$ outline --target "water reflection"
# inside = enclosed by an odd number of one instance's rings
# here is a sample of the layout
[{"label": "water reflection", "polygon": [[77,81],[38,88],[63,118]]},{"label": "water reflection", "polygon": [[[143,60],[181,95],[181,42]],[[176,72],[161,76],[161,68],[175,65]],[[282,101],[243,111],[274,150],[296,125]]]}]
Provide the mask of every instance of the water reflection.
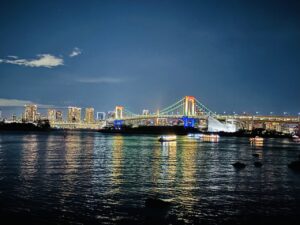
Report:
[{"label": "water reflection", "polygon": [[38,146],[38,141],[36,133],[31,135],[27,135],[23,136],[22,141],[22,147],[21,166],[21,176],[26,180],[30,180],[36,175],[37,169],[36,162],[37,164]]},{"label": "water reflection", "polygon": [[160,174],[161,156],[162,149],[161,148],[161,144],[157,144],[155,145],[154,145],[152,158],[151,163],[152,170],[151,171],[151,180],[153,184],[152,188],[153,192],[156,192],[160,178]]},{"label": "water reflection", "polygon": [[118,184],[119,186],[122,182],[122,172],[123,154],[123,148],[124,140],[123,136],[113,136],[112,147],[112,183],[117,186]]},{"label": "water reflection", "polygon": [[164,172],[162,173],[166,175],[167,176],[163,176],[162,179],[169,182],[174,182],[175,180],[176,171],[177,161],[177,143],[176,141],[174,142],[166,142],[162,143],[162,167]]},{"label": "water reflection", "polygon": [[[2,136],[0,136],[0,165],[2,168],[3,164],[2,163],[4,159],[4,154],[2,150]],[[1,175],[0,177],[0,181],[2,179]]]},{"label": "water reflection", "polygon": [[178,187],[180,195],[177,195],[177,201],[182,203],[181,204],[186,208],[190,208],[191,209],[198,199],[194,197],[194,192],[196,188],[197,190],[196,174],[198,161],[197,163],[196,159],[198,142],[194,141],[190,141],[192,142],[189,142],[184,145],[179,146],[178,149],[179,155],[178,153],[179,168],[177,168],[179,174],[178,174],[181,179],[179,179]]},{"label": "water reflection", "polygon": [[76,174],[77,171],[79,166],[77,162],[79,155],[79,154],[81,147],[81,136],[79,135],[74,135],[71,133],[67,135],[66,134],[64,143],[65,143],[65,168],[65,173],[70,175],[67,177],[70,183],[74,179],[74,175],[73,177],[72,174]]},{"label": "water reflection", "polygon": [[169,195],[176,199],[176,201],[185,206],[191,208],[197,202],[193,199],[194,193],[193,193],[197,188],[196,174],[197,172],[197,150],[199,142],[191,139],[187,141],[185,137],[179,137],[177,141],[171,142],[164,142],[154,148],[153,155],[153,161],[152,168],[153,166],[152,176],[155,184],[153,191],[158,192],[169,193]]},{"label": "water reflection", "polygon": [[[156,136],[131,136],[103,135],[96,133],[72,132],[65,135],[55,132],[51,134],[0,135],[0,173],[1,177],[0,190],[0,202],[5,202],[4,207],[7,212],[13,213],[19,210],[29,212],[33,219],[55,211],[56,224],[62,223],[66,221],[73,224],[87,224],[91,219],[94,224],[100,223],[114,224],[117,217],[128,218],[132,208],[142,208],[146,198],[150,195],[155,195],[172,200],[172,214],[184,221],[191,223],[199,218],[206,219],[214,224],[214,218],[227,218],[240,215],[250,215],[258,212],[263,214],[267,208],[269,214],[275,215],[290,214],[299,210],[300,188],[300,181],[297,175],[288,169],[287,164],[298,157],[300,147],[282,140],[266,140],[263,146],[251,146],[247,138],[223,138],[217,143],[208,143],[179,136],[175,142],[159,143]],[[246,162],[247,167],[243,170],[237,171],[230,165],[236,161]],[[264,165],[258,169],[252,164],[256,161],[261,161]],[[253,157],[253,153],[258,153],[260,157]]]},{"label": "water reflection", "polygon": [[65,151],[61,149],[62,143],[61,144],[62,141],[60,136],[49,135],[46,141],[46,148],[47,150],[45,154],[45,173],[49,175],[50,174],[57,171],[56,170],[56,169],[59,170],[59,169],[63,170],[65,166]]},{"label": "water reflection", "polygon": [[264,143],[262,142],[255,142],[257,143],[253,142],[255,143],[251,143],[251,145],[257,148],[260,148],[264,146]]}]

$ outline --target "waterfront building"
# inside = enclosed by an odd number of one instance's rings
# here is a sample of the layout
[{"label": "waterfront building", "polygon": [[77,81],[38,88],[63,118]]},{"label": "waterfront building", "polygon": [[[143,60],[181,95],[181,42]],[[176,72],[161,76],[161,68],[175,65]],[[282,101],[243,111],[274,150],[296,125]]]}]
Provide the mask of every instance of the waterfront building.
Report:
[{"label": "waterfront building", "polygon": [[89,107],[91,108],[86,108],[85,111],[85,122],[88,123],[93,123],[95,122],[94,117],[94,108],[93,108]]},{"label": "waterfront building", "polygon": [[79,122],[77,123],[81,122],[81,108],[77,107],[68,107],[68,119],[67,117],[68,122],[74,123],[75,121],[75,123]]},{"label": "waterfront building", "polygon": [[[36,115],[36,121],[43,119],[41,113],[37,112]],[[45,117],[44,119],[46,119]]]},{"label": "waterfront building", "polygon": [[253,121],[249,121],[245,122],[245,127],[244,128],[245,130],[252,131],[253,129]]},{"label": "waterfront building", "polygon": [[37,105],[31,104],[27,105],[25,105],[24,116],[24,120],[27,122],[34,122],[38,120]]},{"label": "waterfront building", "polygon": [[17,117],[14,113],[12,116],[12,121],[15,122],[17,121]]},{"label": "waterfront building", "polygon": [[48,109],[48,116],[47,117],[50,122],[55,122],[56,120],[56,110],[54,109]]},{"label": "waterfront building", "polygon": [[108,111],[107,115],[107,119],[113,119],[115,116],[115,111]]},{"label": "waterfront building", "polygon": [[275,128],[275,129],[277,132],[281,132],[282,130],[282,126],[279,124],[277,124]]},{"label": "waterfront building", "polygon": [[48,109],[48,114],[47,119],[51,122],[62,122],[63,120],[63,113],[60,111],[58,111],[54,109]]},{"label": "waterfront building", "polygon": [[97,120],[105,120],[106,118],[106,113],[104,112],[97,112],[97,116],[96,114],[97,118]]},{"label": "waterfront building", "polygon": [[62,122],[63,120],[63,115],[62,111],[56,111],[56,113],[55,117],[57,122]]}]

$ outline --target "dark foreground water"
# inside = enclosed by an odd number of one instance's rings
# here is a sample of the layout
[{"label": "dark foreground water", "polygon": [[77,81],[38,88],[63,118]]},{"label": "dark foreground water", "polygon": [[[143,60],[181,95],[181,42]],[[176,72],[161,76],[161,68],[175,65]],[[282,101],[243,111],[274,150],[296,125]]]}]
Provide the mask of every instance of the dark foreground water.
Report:
[{"label": "dark foreground water", "polygon": [[[157,141],[157,136],[132,136],[104,135],[99,133],[71,132],[65,135],[60,132],[47,133],[0,133],[0,224],[165,224],[300,224],[297,218],[300,211],[300,175],[290,170],[286,164],[297,159],[300,152],[300,145],[285,139],[268,139],[263,146],[250,146],[247,138],[221,138],[219,143],[205,143],[186,137],[179,137],[176,143],[162,144]],[[152,197],[168,200],[171,205],[166,209],[145,207],[145,200]],[[239,160],[247,164],[245,169],[237,171],[230,165]],[[256,160],[263,163],[262,168],[256,168],[253,164]],[[253,153],[260,153],[259,159],[252,156]]]}]

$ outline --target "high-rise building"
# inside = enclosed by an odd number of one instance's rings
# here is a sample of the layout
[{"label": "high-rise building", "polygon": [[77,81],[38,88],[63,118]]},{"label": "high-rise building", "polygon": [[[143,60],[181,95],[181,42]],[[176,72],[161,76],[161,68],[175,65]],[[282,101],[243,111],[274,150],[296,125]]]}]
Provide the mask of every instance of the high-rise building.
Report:
[{"label": "high-rise building", "polygon": [[68,122],[80,122],[81,120],[81,108],[75,107],[68,107]]},{"label": "high-rise building", "polygon": [[36,121],[43,119],[41,115],[41,113],[37,112],[36,115]]},{"label": "high-rise building", "polygon": [[56,111],[56,117],[55,115],[56,119],[57,122],[62,122],[63,120],[63,115],[62,111]]},{"label": "high-rise building", "polygon": [[106,113],[104,112],[97,112],[97,120],[105,120],[106,116]]},{"label": "high-rise building", "polygon": [[24,116],[24,120],[27,122],[33,122],[37,121],[38,118],[36,117],[38,116],[37,109],[37,105],[31,104],[29,105],[25,105]]},{"label": "high-rise building", "polygon": [[60,111],[58,111],[54,109],[48,109],[48,114],[47,119],[51,122],[62,122],[63,120],[63,113]]},{"label": "high-rise building", "polygon": [[56,110],[54,109],[48,109],[48,117],[47,117],[50,122],[55,122],[56,120]]},{"label": "high-rise building", "polygon": [[86,108],[85,111],[85,122],[88,123],[94,123],[95,119],[94,121],[94,108]]},{"label": "high-rise building", "polygon": [[115,116],[115,111],[108,111],[107,114],[106,118],[109,119],[116,117]]}]

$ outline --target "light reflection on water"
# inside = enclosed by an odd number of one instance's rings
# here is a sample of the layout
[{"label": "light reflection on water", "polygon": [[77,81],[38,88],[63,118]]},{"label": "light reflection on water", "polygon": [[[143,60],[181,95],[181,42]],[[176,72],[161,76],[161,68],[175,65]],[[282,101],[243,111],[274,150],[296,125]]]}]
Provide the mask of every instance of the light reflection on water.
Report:
[{"label": "light reflection on water", "polygon": [[[145,199],[152,196],[169,200],[173,204],[169,214],[175,215],[178,220],[189,223],[194,222],[208,221],[212,223],[221,219],[235,218],[239,216],[264,215],[294,215],[300,208],[300,180],[299,175],[289,170],[286,165],[291,161],[296,159],[300,149],[300,145],[293,143],[286,139],[267,139],[262,146],[251,146],[247,138],[221,138],[219,143],[207,143],[181,136],[175,142],[159,143],[156,136],[138,136],[104,135],[97,133],[71,132],[64,133],[58,132],[51,133],[18,133],[0,134],[0,200],[2,208],[1,215],[11,217],[18,215],[29,216],[37,221],[63,223],[67,221],[87,224],[103,222],[113,224],[120,220],[136,216],[144,206]],[[248,165],[244,170],[236,171],[231,164],[240,160]],[[255,168],[253,163],[260,160],[263,164],[262,168]],[[259,158],[252,157],[253,153],[259,153]]]}]

